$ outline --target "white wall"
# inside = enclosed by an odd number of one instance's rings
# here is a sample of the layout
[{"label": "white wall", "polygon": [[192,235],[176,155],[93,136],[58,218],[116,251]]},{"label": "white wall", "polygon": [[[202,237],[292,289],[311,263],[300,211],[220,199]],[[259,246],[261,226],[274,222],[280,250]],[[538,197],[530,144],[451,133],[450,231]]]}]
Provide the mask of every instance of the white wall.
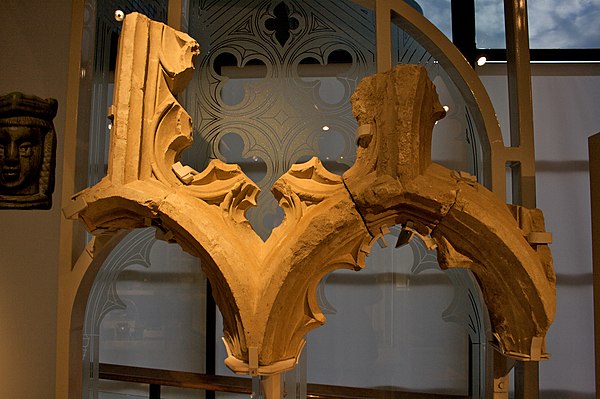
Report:
[{"label": "white wall", "polygon": [[[544,211],[547,230],[553,233],[554,241],[551,246],[557,278],[557,311],[554,323],[547,336],[547,350],[552,356],[550,361],[542,363],[540,367],[540,387],[543,398],[594,398],[594,380],[593,307],[591,244],[591,222],[587,138],[600,130],[600,113],[597,108],[600,103],[600,71],[597,66],[575,65],[564,66],[550,65],[534,65],[532,69],[532,93],[533,97],[537,179],[537,206]],[[508,130],[508,106],[505,71],[496,65],[482,71],[482,79],[491,96],[504,133]]]},{"label": "white wall", "polygon": [[55,371],[58,236],[60,215],[60,175],[64,126],[68,49],[68,39],[70,27],[71,5],[69,0],[1,0],[0,8],[0,96],[15,90],[45,98],[49,97],[56,98],[59,104],[58,114],[54,121],[58,137],[57,185],[55,190],[53,208],[48,211],[22,211],[0,210],[0,397],[26,399],[54,397]]}]

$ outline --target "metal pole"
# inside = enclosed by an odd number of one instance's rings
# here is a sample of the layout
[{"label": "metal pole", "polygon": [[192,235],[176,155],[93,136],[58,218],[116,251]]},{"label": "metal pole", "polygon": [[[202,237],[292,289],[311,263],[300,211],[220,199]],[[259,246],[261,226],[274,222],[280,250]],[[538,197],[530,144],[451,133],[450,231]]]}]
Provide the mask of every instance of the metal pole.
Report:
[{"label": "metal pole", "polygon": [[[534,140],[530,58],[529,47],[527,5],[527,0],[504,0],[508,74],[511,148],[516,158],[505,161],[513,166],[513,197],[522,205],[529,208],[535,208],[536,204]],[[539,397],[539,369],[538,362],[532,361],[526,363],[518,362],[516,370],[515,387],[516,399],[531,399]]]},{"label": "metal pole", "polygon": [[518,179],[513,179],[517,184],[516,188],[519,192],[513,193],[513,197],[521,198],[521,205],[530,208],[535,208],[535,164],[533,118],[533,113],[531,87],[531,73],[529,49],[527,9],[527,0],[505,0],[504,4],[506,35],[507,56],[511,146],[508,155],[511,159],[506,159],[507,162],[515,162],[519,169],[517,175]]},{"label": "metal pole", "polygon": [[149,399],[160,399],[161,397],[161,385],[154,384],[150,384],[149,387]]},{"label": "metal pole", "polygon": [[476,40],[475,17],[475,7],[474,0],[451,0],[451,7],[452,29],[452,40],[455,45],[461,52],[473,68],[475,67],[476,59]]},{"label": "metal pole", "polygon": [[589,156],[590,187],[591,197],[592,235],[593,275],[594,321],[595,353],[595,366],[596,392],[600,393],[600,132],[588,138]]},{"label": "metal pole", "polygon": [[[215,375],[216,371],[216,313],[217,311],[215,302],[213,297],[211,285],[207,278],[207,290],[206,313],[206,323],[205,361],[205,372],[209,375]],[[205,399],[215,399],[215,391],[205,391]]]}]

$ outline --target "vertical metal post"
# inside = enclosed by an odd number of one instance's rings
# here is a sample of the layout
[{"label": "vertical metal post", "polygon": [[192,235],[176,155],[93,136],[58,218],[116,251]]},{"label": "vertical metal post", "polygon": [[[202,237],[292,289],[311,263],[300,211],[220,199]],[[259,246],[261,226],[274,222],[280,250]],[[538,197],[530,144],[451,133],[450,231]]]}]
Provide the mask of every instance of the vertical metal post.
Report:
[{"label": "vertical metal post", "polygon": [[[216,304],[213,297],[212,287],[207,278],[206,285],[207,283],[206,318],[205,364],[205,372],[209,375],[215,375],[216,371]],[[205,399],[215,399],[215,391],[205,391]]]},{"label": "vertical metal post", "polygon": [[154,384],[150,384],[149,387],[149,399],[160,399],[161,397],[161,385]]},{"label": "vertical metal post", "polygon": [[[513,194],[513,198],[518,198],[523,206],[533,209],[536,205],[535,165],[533,115],[531,84],[531,74],[528,29],[527,0],[504,0],[504,6],[507,53],[511,147],[506,162],[518,162],[517,173],[513,177],[513,187],[519,191]],[[516,399],[531,399],[539,397],[539,363],[533,361],[528,363],[518,362],[515,372],[515,389]]]},{"label": "vertical metal post", "polygon": [[475,17],[475,9],[474,0],[451,0],[452,35],[452,40],[454,44],[462,53],[472,67],[475,67],[476,59],[476,40]]},{"label": "vertical metal post", "polygon": [[515,398],[539,398],[539,371],[538,362],[518,362],[515,367]]},{"label": "vertical metal post", "polygon": [[377,72],[384,72],[392,68],[391,45],[391,8],[388,0],[376,0],[375,4],[376,22],[376,60]]},{"label": "vertical metal post", "polygon": [[533,113],[531,87],[531,73],[529,47],[527,13],[527,0],[504,0],[507,55],[511,146],[506,162],[513,162],[518,161],[520,166],[520,175],[519,182],[520,192],[518,196],[522,199],[522,205],[529,208],[535,208],[535,161],[534,146]]},{"label": "vertical metal post", "polygon": [[596,392],[600,394],[600,132],[589,138],[588,142],[589,152],[589,161],[591,204],[592,238],[593,272],[594,324],[595,350],[595,374]]}]

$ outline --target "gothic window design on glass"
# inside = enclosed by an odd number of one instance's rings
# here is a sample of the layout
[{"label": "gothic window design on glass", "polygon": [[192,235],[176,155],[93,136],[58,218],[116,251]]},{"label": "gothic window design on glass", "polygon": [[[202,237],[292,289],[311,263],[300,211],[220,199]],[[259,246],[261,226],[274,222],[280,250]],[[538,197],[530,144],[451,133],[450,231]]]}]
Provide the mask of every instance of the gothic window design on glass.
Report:
[{"label": "gothic window design on glass", "polygon": [[[187,91],[186,106],[195,124],[195,141],[193,147],[183,154],[184,162],[201,171],[212,157],[228,162],[240,164],[245,173],[257,183],[262,190],[256,207],[248,210],[248,218],[259,235],[264,239],[269,236],[271,229],[280,223],[283,213],[269,191],[271,186],[292,164],[305,161],[316,154],[328,170],[341,175],[354,162],[356,121],[352,115],[349,99],[360,79],[375,72],[375,16],[372,10],[363,8],[350,1],[264,1],[260,2],[240,1],[213,2],[191,1],[190,35],[200,42],[201,49],[195,77]],[[441,163],[477,174],[477,145],[473,140],[474,134],[468,123],[468,112],[452,82],[434,58],[408,34],[394,26],[392,34],[394,63],[424,64],[438,87],[442,101],[448,104],[448,117],[439,123],[444,135],[436,135],[433,152]]]},{"label": "gothic window design on glass", "polygon": [[188,107],[195,125],[196,134],[194,147],[185,153],[186,161],[200,171],[212,156],[228,162],[241,164],[243,169],[262,189],[258,207],[248,212],[249,219],[261,237],[266,238],[283,217],[268,189],[292,164],[306,160],[317,154],[330,171],[341,173],[354,163],[356,121],[352,116],[349,99],[359,79],[374,72],[374,19],[372,14],[350,2],[328,1],[265,1],[259,2],[230,1],[192,3],[191,35],[199,41],[201,48],[197,74],[188,91]]},{"label": "gothic window design on glass", "polygon": [[127,364],[143,367],[203,372],[205,355],[204,349],[205,333],[204,316],[206,305],[206,276],[201,272],[199,259],[185,253],[178,245],[156,240],[154,228],[134,230],[127,234],[111,253],[100,268],[89,296],[84,327],[83,357],[84,361],[84,398],[95,398],[103,388],[103,383],[99,377],[99,363]]}]

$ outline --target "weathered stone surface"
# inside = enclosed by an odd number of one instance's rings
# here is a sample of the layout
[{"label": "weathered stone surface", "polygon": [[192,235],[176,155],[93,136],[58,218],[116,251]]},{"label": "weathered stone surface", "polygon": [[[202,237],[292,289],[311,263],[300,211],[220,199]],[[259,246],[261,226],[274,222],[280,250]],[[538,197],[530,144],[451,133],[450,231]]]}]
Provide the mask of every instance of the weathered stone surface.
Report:
[{"label": "weathered stone surface", "polygon": [[542,243],[534,250],[525,237],[542,239],[546,236],[540,210],[531,211],[519,208],[523,224],[519,225],[505,204],[494,194],[463,172],[452,171],[431,162],[430,147],[433,124],[444,115],[434,89],[424,69],[417,66],[402,66],[390,71],[367,78],[360,83],[353,97],[354,114],[361,125],[369,125],[370,134],[360,138],[356,164],[344,174],[344,181],[373,235],[383,227],[399,223],[412,223],[422,235],[430,234],[438,246],[438,260],[443,268],[464,267],[472,270],[480,282],[490,315],[494,334],[503,353],[514,358],[538,360],[546,356],[543,341],[555,313],[555,279],[548,247]]},{"label": "weathered stone surface", "polygon": [[0,97],[0,208],[17,209],[50,209],[52,202],[52,194],[54,190],[54,178],[56,159],[56,134],[54,129],[53,120],[56,115],[58,105],[56,99],[42,99],[38,97],[15,92]]},{"label": "weathered stone surface", "polygon": [[198,47],[191,38],[135,13],[126,17],[123,29],[116,80],[113,124],[108,174],[99,184],[76,195],[73,202],[78,215],[90,231],[97,234],[150,225],[157,226],[159,238],[178,242],[185,250],[201,258],[204,271],[213,285],[214,297],[224,317],[224,340],[229,356],[225,363],[235,372],[268,375],[293,367],[304,343],[305,334],[326,320],[317,305],[316,287],[323,276],[336,268],[359,268],[364,266],[364,257],[372,239],[365,227],[340,177],[327,172],[316,158],[302,165],[296,165],[274,185],[273,192],[286,213],[285,220],[264,243],[253,230],[243,214],[255,202],[259,189],[238,167],[214,159],[202,173],[178,163],[178,155],[191,141],[192,130],[189,117],[173,97],[188,81]]},{"label": "weathered stone surface", "polygon": [[[317,304],[316,287],[323,275],[337,268],[361,269],[370,247],[388,226],[399,223],[410,225],[422,235],[430,234],[439,247],[440,264],[444,267],[469,267],[481,281],[500,346],[506,354],[521,358],[543,357],[543,337],[554,313],[553,271],[530,246],[507,207],[465,173],[451,171],[431,162],[430,153],[432,124],[444,114],[424,69],[409,65],[364,80],[354,97],[354,110],[360,125],[357,163],[341,178],[326,171],[317,158],[293,167],[276,182],[272,190],[286,214],[283,222],[264,243],[247,222],[244,212],[255,203],[259,188],[236,166],[214,161],[201,173],[179,163],[179,153],[191,143],[191,120],[173,96],[189,81],[198,44],[189,37],[135,13],[125,18],[119,51],[108,175],[99,184],[76,195],[66,213],[78,216],[92,233],[111,233],[126,228],[156,226],[159,238],[177,242],[187,251],[200,257],[224,320],[224,340],[229,356],[224,362],[237,373],[271,375],[293,367],[304,343],[304,334],[326,321]],[[532,233],[544,228],[537,221],[530,223]]]}]

